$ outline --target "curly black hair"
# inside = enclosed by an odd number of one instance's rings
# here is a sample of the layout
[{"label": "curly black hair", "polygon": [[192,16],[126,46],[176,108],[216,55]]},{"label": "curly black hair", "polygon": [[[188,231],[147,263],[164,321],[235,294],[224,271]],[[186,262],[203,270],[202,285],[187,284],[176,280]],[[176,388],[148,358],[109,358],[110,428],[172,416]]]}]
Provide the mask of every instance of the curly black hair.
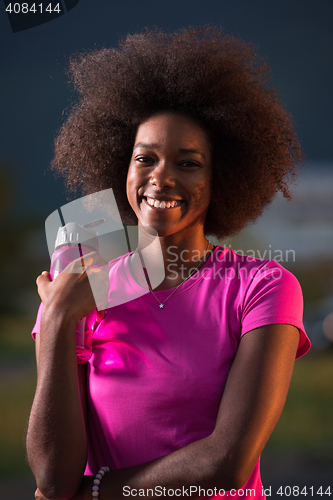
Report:
[{"label": "curly black hair", "polygon": [[205,234],[223,238],[237,233],[246,225],[257,219],[279,190],[290,200],[288,182],[296,178],[297,166],[303,158],[291,118],[281,104],[276,92],[268,85],[269,67],[252,44],[227,34],[220,27],[187,28],[170,33],[154,28],[130,35],[121,40],[118,48],[95,50],[71,57],[69,70],[74,84],[80,95],[78,101],[72,108],[55,141],[55,155],[50,168],[66,177],[68,191],[73,194],[80,188],[83,195],[112,187],[123,221],[128,224],[137,224],[137,219],[126,198],[126,178],[137,128],[145,120],[156,113],[168,110],[183,113],[200,123],[212,143],[213,157],[213,178],[212,195],[205,223]]}]

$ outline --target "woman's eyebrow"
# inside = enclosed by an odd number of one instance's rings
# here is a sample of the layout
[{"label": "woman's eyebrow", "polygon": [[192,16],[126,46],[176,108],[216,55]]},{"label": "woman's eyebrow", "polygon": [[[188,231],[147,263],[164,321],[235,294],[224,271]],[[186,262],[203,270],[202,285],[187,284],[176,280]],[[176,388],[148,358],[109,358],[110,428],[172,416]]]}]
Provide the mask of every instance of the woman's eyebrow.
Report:
[{"label": "woman's eyebrow", "polygon": [[193,153],[199,155],[205,159],[205,155],[200,151],[195,149],[179,148],[177,148],[177,151],[180,152],[189,153]]},{"label": "woman's eyebrow", "polygon": [[135,144],[133,148],[134,151],[134,149],[139,147],[149,149],[158,149],[159,147],[160,146],[156,143],[146,143],[140,142],[136,144]]},{"label": "woman's eyebrow", "polygon": [[[136,144],[135,144],[133,148],[134,151],[134,149],[139,147],[149,149],[159,149],[159,144],[155,143],[144,143],[140,142]],[[195,149],[181,148],[176,148],[177,153],[178,152],[187,153],[193,153],[202,156],[205,160],[205,155],[201,152],[200,151]]]}]

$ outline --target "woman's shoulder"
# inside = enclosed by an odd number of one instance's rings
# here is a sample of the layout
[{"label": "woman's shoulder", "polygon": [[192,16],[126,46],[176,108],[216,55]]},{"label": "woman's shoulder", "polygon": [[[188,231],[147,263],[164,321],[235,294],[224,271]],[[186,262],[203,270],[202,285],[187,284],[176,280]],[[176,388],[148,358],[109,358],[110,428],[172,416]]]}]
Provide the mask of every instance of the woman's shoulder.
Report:
[{"label": "woman's shoulder", "polygon": [[294,274],[288,270],[280,263],[272,259],[264,259],[236,251],[228,247],[217,246],[209,258],[208,269],[206,272],[206,278],[210,277],[215,278],[213,282],[220,281],[223,283],[223,290],[230,289],[240,289],[245,296],[252,291],[257,291],[261,289],[279,289],[283,293],[287,292],[302,296],[301,286]]},{"label": "woman's shoulder", "polygon": [[[293,276],[293,274],[289,271],[279,262],[270,258],[268,259],[255,257],[254,254],[245,253],[240,250],[236,251],[229,247],[217,245],[208,260],[216,265],[229,269],[234,269],[240,271],[246,269],[251,270],[251,277],[254,277],[256,273],[271,272],[271,273],[275,271],[278,274],[289,275]],[[246,276],[245,271],[242,276]]]},{"label": "woman's shoulder", "polygon": [[133,252],[129,252],[125,254],[123,254],[113,259],[108,262],[109,268],[109,269],[111,268],[118,263],[122,262],[126,262],[127,261],[129,257]]}]

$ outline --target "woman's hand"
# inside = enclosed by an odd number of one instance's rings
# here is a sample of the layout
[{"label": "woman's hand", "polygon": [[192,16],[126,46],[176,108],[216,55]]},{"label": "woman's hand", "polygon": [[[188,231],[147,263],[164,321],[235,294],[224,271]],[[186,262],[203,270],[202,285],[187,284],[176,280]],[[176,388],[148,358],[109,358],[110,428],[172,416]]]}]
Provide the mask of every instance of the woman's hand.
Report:
[{"label": "woman's hand", "polygon": [[38,277],[36,281],[38,287],[38,291],[45,308],[52,306],[53,310],[66,312],[77,321],[88,314],[96,307],[100,310],[105,309],[107,305],[109,285],[109,271],[107,261],[97,252],[91,252],[83,257],[75,260],[70,264],[52,281],[50,280],[49,273],[45,271]]}]

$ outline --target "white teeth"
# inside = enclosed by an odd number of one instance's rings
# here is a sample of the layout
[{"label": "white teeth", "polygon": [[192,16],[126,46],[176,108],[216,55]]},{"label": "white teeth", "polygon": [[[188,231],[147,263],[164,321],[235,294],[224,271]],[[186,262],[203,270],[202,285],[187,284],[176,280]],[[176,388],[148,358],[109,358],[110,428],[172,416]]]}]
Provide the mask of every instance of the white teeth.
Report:
[{"label": "white teeth", "polygon": [[180,205],[180,201],[172,200],[174,201],[167,201],[161,200],[163,201],[155,200],[152,198],[147,197],[147,202],[150,206],[154,206],[156,208],[162,208],[160,209],[169,208],[173,208]]}]

